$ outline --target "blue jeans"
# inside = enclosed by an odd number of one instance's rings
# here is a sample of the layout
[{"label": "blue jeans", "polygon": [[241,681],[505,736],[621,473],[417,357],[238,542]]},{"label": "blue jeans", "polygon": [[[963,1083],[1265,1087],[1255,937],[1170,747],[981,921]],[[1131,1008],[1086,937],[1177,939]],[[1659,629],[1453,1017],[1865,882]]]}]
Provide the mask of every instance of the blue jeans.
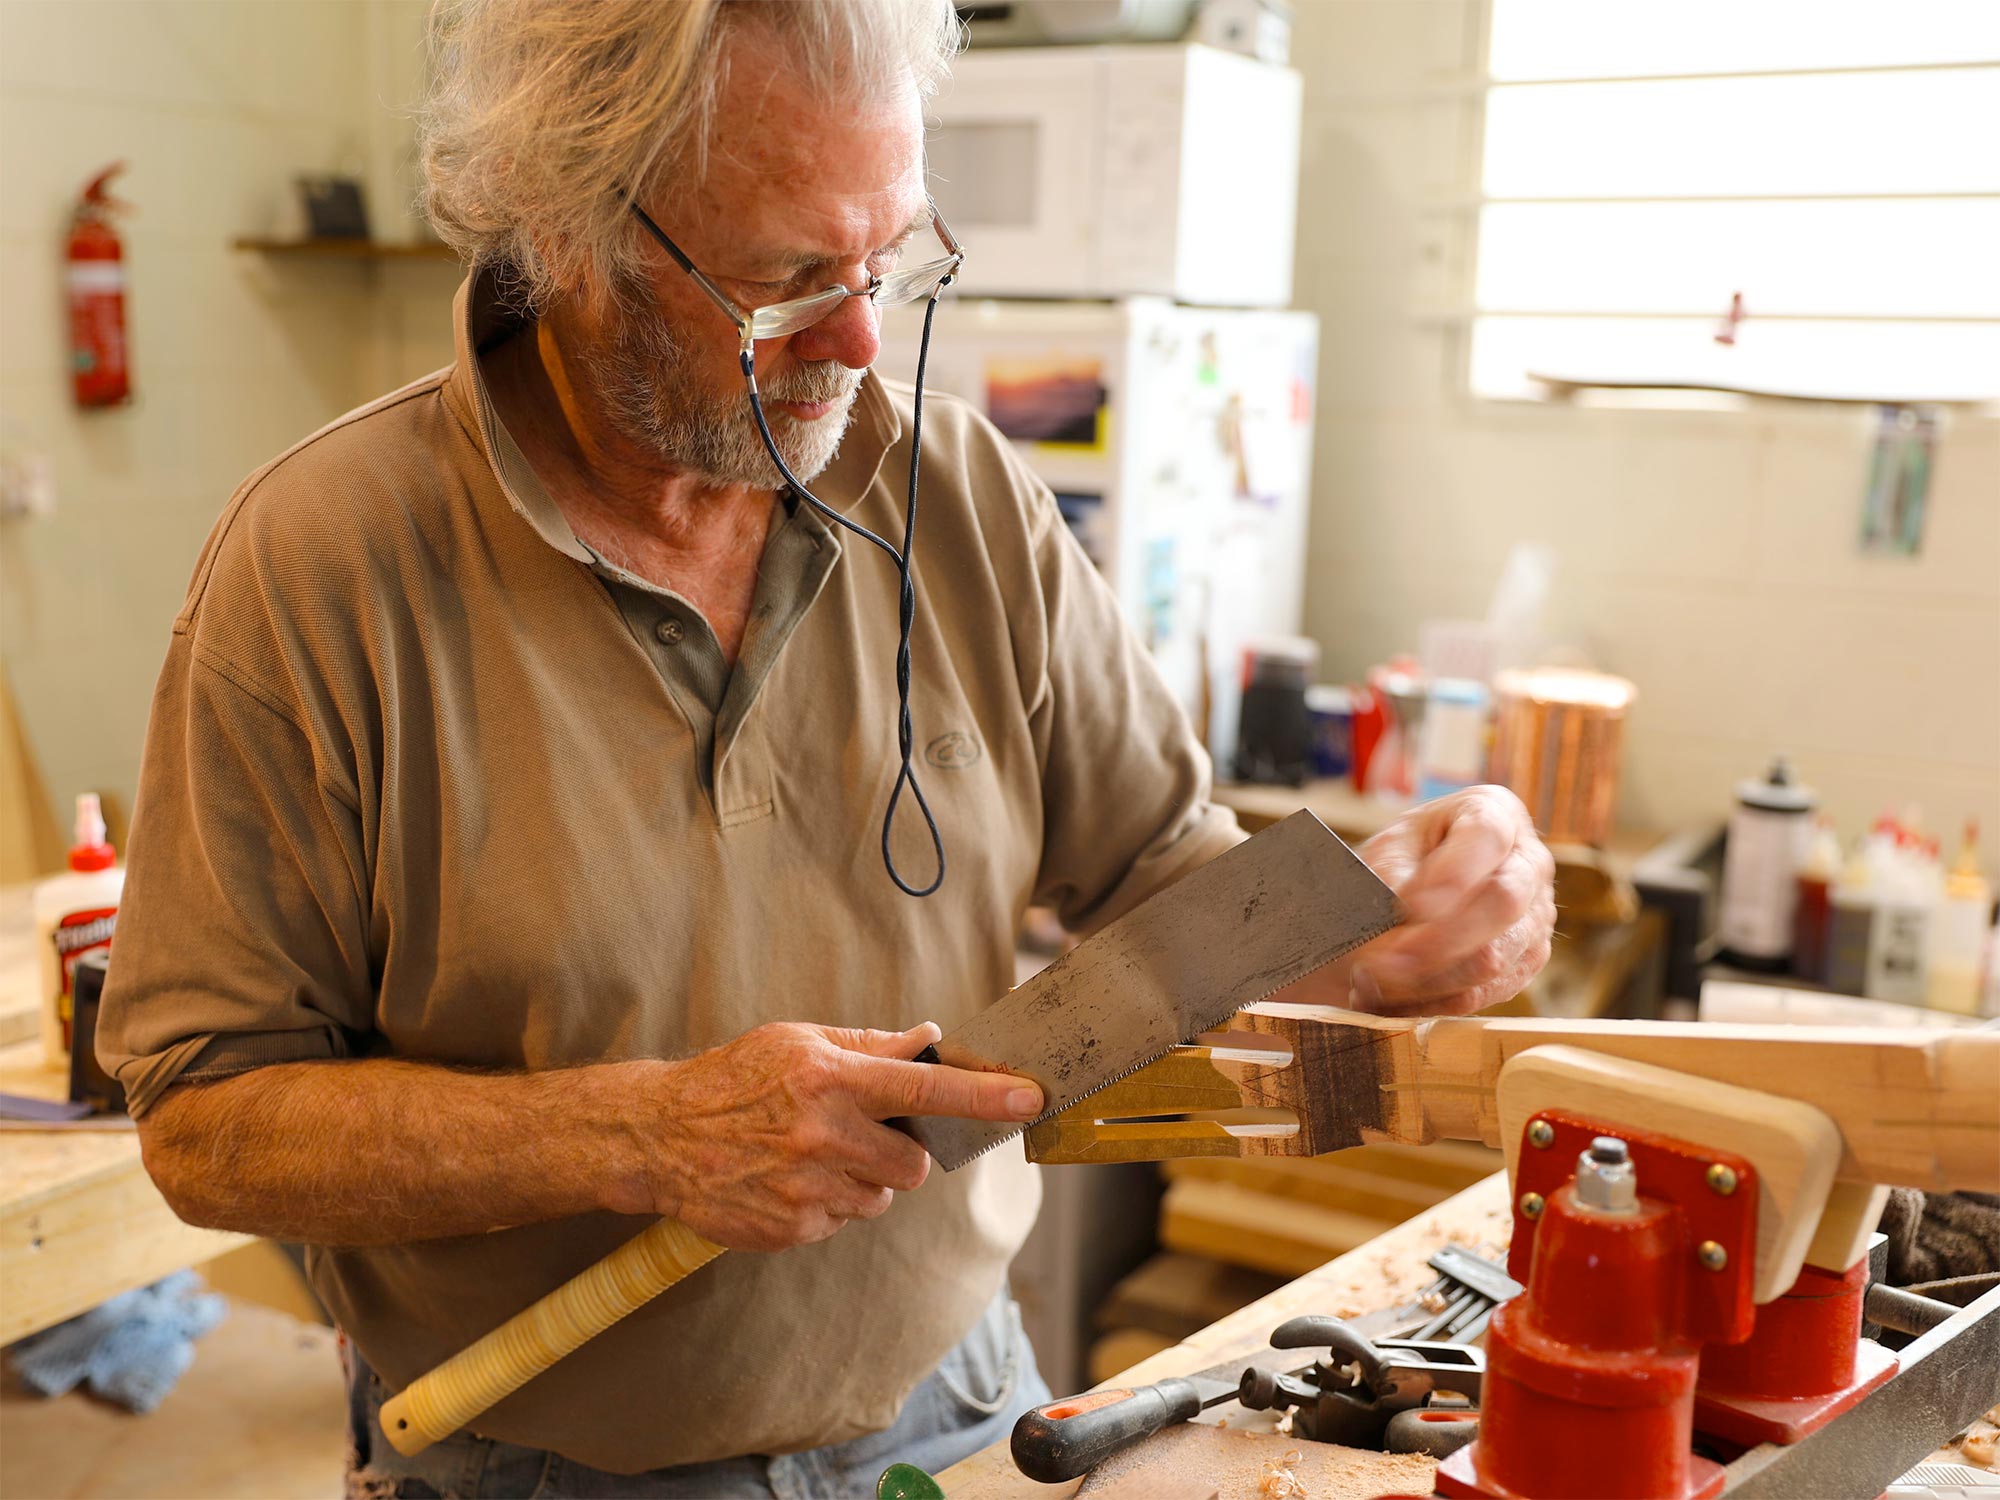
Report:
[{"label": "blue jeans", "polygon": [[378,1412],[391,1393],[343,1339],[348,1370],[350,1438],[347,1500],[719,1500],[832,1500],[874,1496],[877,1477],[892,1463],[910,1463],[932,1475],[1008,1435],[1020,1414],[1050,1399],[1011,1297],[1003,1288],[972,1330],[913,1391],[890,1428],[839,1444],[775,1457],[753,1455],[624,1475],[594,1469],[549,1452],[461,1433],[406,1459],[382,1438]]}]

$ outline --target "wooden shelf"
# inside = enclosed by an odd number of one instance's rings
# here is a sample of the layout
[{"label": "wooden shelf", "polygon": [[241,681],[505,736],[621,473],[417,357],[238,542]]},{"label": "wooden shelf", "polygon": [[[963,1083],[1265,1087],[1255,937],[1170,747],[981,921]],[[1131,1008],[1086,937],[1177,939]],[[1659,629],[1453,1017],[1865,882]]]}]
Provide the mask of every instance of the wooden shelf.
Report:
[{"label": "wooden shelf", "polygon": [[1552,401],[1566,402],[1587,391],[1642,392],[1696,392],[1771,400],[1839,405],[1886,406],[1976,406],[2000,400],[2000,391],[1985,394],[1906,392],[1887,394],[1820,392],[1737,383],[1658,379],[1628,379],[1569,376],[1529,370],[1528,378],[1543,385]]},{"label": "wooden shelf", "polygon": [[371,261],[394,260],[441,261],[458,262],[458,253],[446,245],[433,243],[393,244],[362,240],[331,238],[296,240],[279,240],[260,238],[238,238],[231,243],[234,249],[287,258],[327,258]]}]

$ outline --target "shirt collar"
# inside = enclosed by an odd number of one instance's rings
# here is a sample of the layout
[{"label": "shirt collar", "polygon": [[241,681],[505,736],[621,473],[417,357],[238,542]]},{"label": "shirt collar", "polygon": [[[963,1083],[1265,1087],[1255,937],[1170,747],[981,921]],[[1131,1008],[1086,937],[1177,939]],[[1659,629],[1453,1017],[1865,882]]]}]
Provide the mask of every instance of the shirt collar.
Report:
[{"label": "shirt collar", "polygon": [[[497,274],[491,266],[475,266],[459,287],[453,303],[455,362],[446,386],[446,398],[481,449],[513,508],[552,548],[588,565],[595,556],[578,538],[501,421],[479,365],[479,353],[531,328],[534,321],[500,295]],[[842,514],[853,509],[871,489],[889,450],[902,435],[900,416],[873,370],[864,375],[848,426],[832,463],[809,486],[821,501]]]}]

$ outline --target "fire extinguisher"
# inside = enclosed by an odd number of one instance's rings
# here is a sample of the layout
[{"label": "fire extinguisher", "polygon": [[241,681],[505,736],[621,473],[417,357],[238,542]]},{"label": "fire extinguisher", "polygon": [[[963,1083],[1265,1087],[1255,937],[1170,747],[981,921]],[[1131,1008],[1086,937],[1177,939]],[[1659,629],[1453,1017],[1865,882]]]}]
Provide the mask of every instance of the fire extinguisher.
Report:
[{"label": "fire extinguisher", "polygon": [[112,225],[112,216],[126,206],[107,195],[107,183],[125,167],[121,161],[107,168],[89,183],[74,210],[66,253],[74,397],[79,406],[107,407],[130,400],[131,386],[125,319],[125,269],[121,243]]}]

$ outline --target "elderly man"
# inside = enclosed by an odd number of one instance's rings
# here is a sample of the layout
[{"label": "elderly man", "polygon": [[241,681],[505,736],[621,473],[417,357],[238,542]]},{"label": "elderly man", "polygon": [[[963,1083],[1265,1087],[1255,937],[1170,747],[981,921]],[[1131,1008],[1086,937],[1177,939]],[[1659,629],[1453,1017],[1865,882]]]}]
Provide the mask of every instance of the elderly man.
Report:
[{"label": "elderly man", "polygon": [[[929,296],[958,265],[954,240],[925,195],[921,109],[956,41],[947,0],[459,0],[434,19],[437,77],[423,142],[432,219],[473,266],[456,304],[456,363],[333,423],[251,477],[226,508],[198,564],[154,702],[102,1050],[127,1086],[151,1172],[184,1218],[308,1243],[311,1278],[350,1342],[357,1495],[821,1495],[863,1490],[896,1458],[935,1469],[998,1437],[1042,1391],[1003,1282],[1038,1202],[1033,1170],[1008,1151],[946,1176],[885,1119],[920,1112],[1020,1122],[1042,1105],[1032,1084],[906,1060],[1007,989],[1017,920],[1038,901],[1084,930],[1122,913],[1242,836],[1209,798],[1209,765],[1042,486],[971,410],[942,399],[920,397],[874,377],[879,302]],[[1417,811],[1366,849],[1414,917],[1332,978],[1370,1009],[1468,1010],[1511,994],[1547,957],[1551,862],[1515,801],[1486,788]],[[452,1441],[405,1460],[381,1440],[374,1413],[392,1392],[622,1242],[659,1213],[739,1250],[571,1355]]]}]

